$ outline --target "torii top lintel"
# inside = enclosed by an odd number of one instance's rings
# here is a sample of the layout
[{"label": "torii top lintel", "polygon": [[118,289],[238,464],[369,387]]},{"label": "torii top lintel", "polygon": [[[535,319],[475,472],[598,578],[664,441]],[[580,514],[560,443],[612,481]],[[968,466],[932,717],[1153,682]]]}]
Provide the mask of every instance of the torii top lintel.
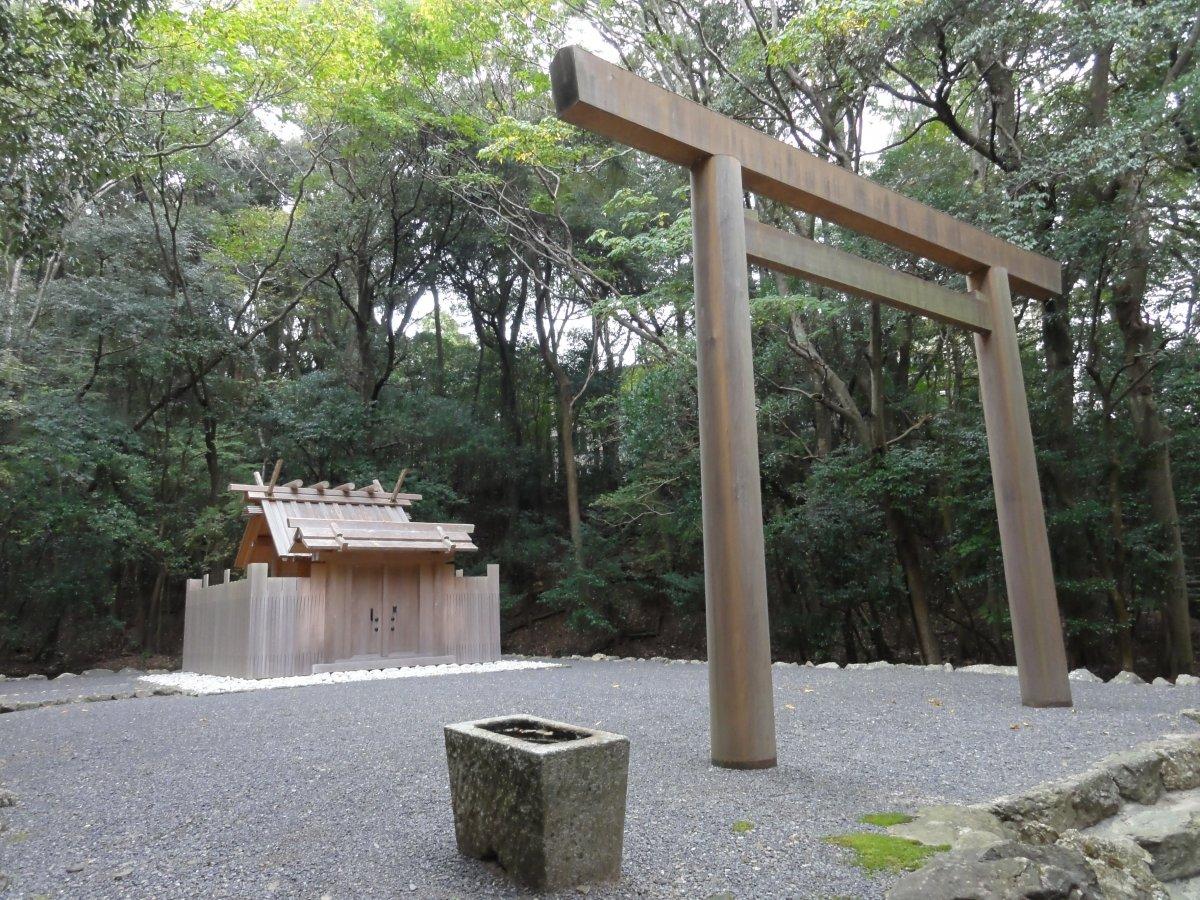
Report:
[{"label": "torii top lintel", "polygon": [[971,275],[997,265],[1008,271],[1014,291],[1044,300],[1062,293],[1062,266],[1055,260],[1011,244],[966,223],[715,112],[603,60],[575,45],[558,50],[550,69],[556,112],[563,120],[668,161],[689,167],[708,156],[729,155],[741,161],[744,188]]}]

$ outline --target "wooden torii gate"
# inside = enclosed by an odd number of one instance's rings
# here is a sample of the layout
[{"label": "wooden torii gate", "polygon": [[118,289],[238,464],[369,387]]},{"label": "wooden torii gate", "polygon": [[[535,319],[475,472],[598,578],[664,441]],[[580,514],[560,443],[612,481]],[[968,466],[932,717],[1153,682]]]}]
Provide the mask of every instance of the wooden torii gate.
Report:
[{"label": "wooden torii gate", "polygon": [[[776,756],[747,270],[747,261],[973,331],[1022,701],[1033,707],[1071,706],[1067,666],[1009,288],[1043,300],[1061,293],[1061,267],[1056,261],[1021,248],[672,93],[573,45],[557,51],[550,70],[557,114],[565,121],[685,167],[691,171],[706,605],[712,762],[731,769],[773,767]],[[965,295],[747,218],[742,191],[748,190],[966,273],[969,291]]]}]

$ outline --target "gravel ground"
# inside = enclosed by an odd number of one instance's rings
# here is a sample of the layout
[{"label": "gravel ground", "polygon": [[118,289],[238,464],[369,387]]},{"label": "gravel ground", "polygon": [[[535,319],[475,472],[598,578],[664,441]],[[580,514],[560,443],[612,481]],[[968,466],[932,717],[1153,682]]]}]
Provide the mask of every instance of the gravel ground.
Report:
[{"label": "gravel ground", "polygon": [[0,681],[0,700],[38,701],[58,700],[108,692],[113,693],[126,690],[145,689],[149,685],[138,683],[138,675],[112,675],[82,676],[46,680],[34,679],[11,679]]},{"label": "gravel ground", "polygon": [[[629,806],[622,881],[590,889],[590,896],[705,897],[726,890],[735,897],[880,897],[891,879],[866,877],[821,837],[854,829],[859,815],[942,801],[977,801],[1083,768],[1107,753],[1165,733],[1195,728],[1177,713],[1200,702],[1200,688],[1075,684],[1075,710],[1022,709],[1013,677],[900,669],[849,672],[788,666],[774,669],[780,766],[770,771],[732,772],[708,765],[706,666],[642,661],[582,661],[563,668],[345,684],[191,698],[179,696],[55,707],[0,715],[0,780],[18,794],[18,806],[0,811],[0,869],[11,878],[6,896],[129,897],[294,897],[317,898],[513,896],[513,892],[491,868],[457,856],[441,735],[442,723],[520,711],[623,733],[631,739]],[[738,819],[755,824],[747,834],[732,832]]]}]

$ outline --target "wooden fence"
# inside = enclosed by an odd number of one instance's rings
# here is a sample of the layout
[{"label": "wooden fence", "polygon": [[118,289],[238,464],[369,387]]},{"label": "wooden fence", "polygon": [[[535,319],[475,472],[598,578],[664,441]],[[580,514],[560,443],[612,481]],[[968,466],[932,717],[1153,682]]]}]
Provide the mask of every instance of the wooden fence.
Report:
[{"label": "wooden fence", "polygon": [[207,578],[188,580],[184,630],[183,669],[187,671],[250,678],[258,678],[310,673],[313,664],[321,661],[324,638],[324,582],[318,579],[289,577],[270,578],[266,563],[249,564],[246,580],[231,582],[227,570],[224,584],[207,584]]},{"label": "wooden fence", "polygon": [[499,612],[499,566],[492,564],[487,566],[487,574],[483,576],[463,576],[459,569],[451,581],[449,602],[445,604],[447,622],[445,632],[448,644],[447,653],[454,656],[458,663],[490,662],[500,658]]}]

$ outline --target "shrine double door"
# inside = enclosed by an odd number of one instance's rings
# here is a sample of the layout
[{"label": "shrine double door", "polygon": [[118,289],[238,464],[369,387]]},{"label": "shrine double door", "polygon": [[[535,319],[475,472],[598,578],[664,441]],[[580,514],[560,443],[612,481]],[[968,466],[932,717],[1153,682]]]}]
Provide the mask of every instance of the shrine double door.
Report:
[{"label": "shrine double door", "polygon": [[435,581],[440,572],[434,564],[407,566],[337,566],[330,564],[327,580],[326,609],[326,659],[332,661],[395,658],[399,664],[407,657],[435,657],[444,654]]}]

